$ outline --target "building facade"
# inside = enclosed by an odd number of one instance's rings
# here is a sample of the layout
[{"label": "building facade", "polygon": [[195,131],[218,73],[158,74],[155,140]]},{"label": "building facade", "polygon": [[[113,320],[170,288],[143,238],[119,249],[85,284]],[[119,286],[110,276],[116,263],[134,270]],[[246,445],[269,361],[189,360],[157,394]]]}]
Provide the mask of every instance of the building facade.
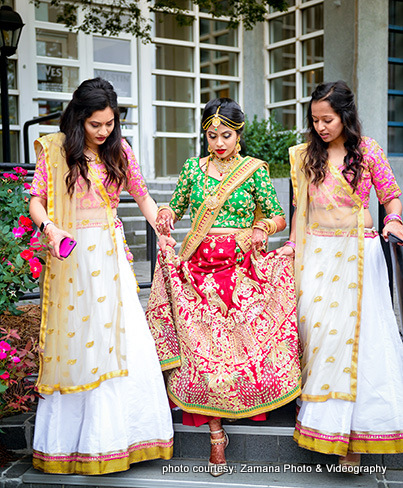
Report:
[{"label": "building facade", "polygon": [[[56,21],[57,11],[45,0],[37,7],[26,0],[7,0],[20,15],[25,23],[16,56],[10,58],[9,73],[10,115],[13,161],[21,162],[23,158],[22,128],[25,121],[63,109],[79,83],[85,79],[100,76],[112,82],[118,94],[122,115],[123,133],[135,150],[146,179],[175,179],[185,159],[201,152],[200,119],[203,107],[209,99],[221,96],[233,97],[243,106],[248,117],[266,118],[271,114],[286,127],[304,130],[307,102],[314,86],[324,80],[345,79],[355,91],[365,134],[375,138],[389,154],[395,171],[403,183],[403,78],[403,0],[290,0],[288,12],[270,12],[265,22],[258,24],[251,32],[243,29],[229,30],[226,18],[216,20],[189,2],[187,16],[194,18],[191,26],[179,27],[171,14],[156,14],[153,20],[152,43],[145,44],[133,37],[123,34],[116,38],[70,32]],[[56,120],[30,127],[30,140],[58,129]],[[34,154],[31,148],[30,161],[34,162]]]}]

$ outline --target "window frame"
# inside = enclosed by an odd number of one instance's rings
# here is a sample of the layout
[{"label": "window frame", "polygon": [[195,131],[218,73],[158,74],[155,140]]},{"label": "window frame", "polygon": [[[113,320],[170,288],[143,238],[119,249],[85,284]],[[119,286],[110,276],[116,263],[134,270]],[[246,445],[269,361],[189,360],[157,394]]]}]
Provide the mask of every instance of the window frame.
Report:
[{"label": "window frame", "polygon": [[[264,44],[265,52],[264,56],[265,68],[265,108],[266,116],[269,117],[272,110],[282,107],[295,107],[295,121],[296,129],[302,132],[306,130],[303,114],[304,110],[304,104],[310,101],[310,96],[303,96],[303,75],[307,72],[324,68],[324,61],[303,66],[303,42],[312,39],[324,37],[324,29],[320,29],[306,34],[302,34],[303,24],[303,11],[311,7],[318,5],[324,5],[324,0],[312,0],[304,2],[303,0],[296,0],[294,6],[288,8],[287,12],[274,12],[267,15],[264,25]],[[295,13],[295,36],[290,38],[273,43],[270,42],[270,28],[269,21],[291,13]],[[295,66],[293,68],[271,73],[271,50],[288,45],[295,45]],[[295,97],[290,99],[272,102],[271,89],[271,81],[278,78],[291,75],[295,75]]]},{"label": "window frame", "polygon": [[[192,41],[161,37],[157,37],[154,30],[152,37],[153,46],[162,45],[187,47],[193,49],[193,71],[168,70],[157,68],[155,54],[151,72],[151,76],[153,89],[152,102],[154,116],[153,125],[153,157],[156,138],[192,139],[195,150],[195,155],[200,154],[202,149],[200,136],[201,114],[205,104],[201,101],[203,92],[201,85],[202,80],[209,80],[221,82],[237,83],[238,87],[237,101],[243,106],[243,85],[242,74],[243,70],[242,59],[242,42],[243,38],[242,25],[236,30],[237,46],[229,46],[204,42],[200,42],[200,19],[216,20],[224,22],[229,20],[228,16],[216,19],[211,15],[200,11],[198,6],[194,5],[192,10],[188,10],[185,14],[194,18],[192,25]],[[194,117],[194,132],[173,132],[157,130],[158,125],[156,107],[179,108],[193,109]],[[156,81],[158,76],[165,76],[188,78],[193,84],[193,102],[158,100],[156,94]],[[202,62],[200,53],[202,49],[207,50],[238,54],[238,76],[201,73]],[[163,159],[160,177],[172,177],[167,172],[167,161]],[[218,33],[227,32],[227,28],[216,32]],[[157,168],[153,167],[156,174]]]}]

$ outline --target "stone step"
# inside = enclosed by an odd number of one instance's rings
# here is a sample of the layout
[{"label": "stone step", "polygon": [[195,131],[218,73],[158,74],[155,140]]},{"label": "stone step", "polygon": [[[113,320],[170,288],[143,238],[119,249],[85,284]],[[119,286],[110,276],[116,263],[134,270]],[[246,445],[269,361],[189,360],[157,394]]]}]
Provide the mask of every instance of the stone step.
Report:
[{"label": "stone step", "polygon": [[[226,450],[228,472],[222,477],[214,478],[206,472],[208,454],[210,450],[208,428],[205,424],[198,428],[181,425],[181,410],[173,410],[173,417],[175,434],[174,445],[174,457],[170,460],[159,460],[135,464],[126,472],[100,476],[58,475],[45,474],[33,469],[27,456],[31,449],[34,417],[32,413],[1,420],[0,425],[3,432],[0,436],[0,441],[7,447],[17,450],[20,461],[14,463],[1,475],[0,486],[9,488],[18,487],[36,488],[101,487],[171,488],[298,488],[362,487],[376,488],[378,484],[375,475],[364,474],[359,476],[328,471],[328,467],[337,466],[337,457],[322,454],[299,448],[292,439],[295,411],[295,403],[293,402],[279,409],[270,412],[266,421],[258,422],[248,419],[231,422],[224,419],[223,424],[230,438],[230,442]],[[372,466],[378,469],[384,466],[390,469],[401,469],[403,455],[362,455],[362,466]],[[391,471],[391,481],[399,480],[403,483],[403,471]],[[382,486],[391,486],[382,482]],[[387,479],[380,477],[381,482]]]},{"label": "stone step", "polygon": [[[146,230],[146,218],[142,215],[138,215],[123,216],[119,213],[119,217],[122,221],[124,225],[125,233],[131,232],[139,230]],[[190,223],[190,215],[185,215],[181,220],[175,223],[175,229],[190,229],[191,224]]]},{"label": "stone step", "polygon": [[[375,475],[366,474],[359,476],[348,474],[329,473],[326,467],[321,468],[314,465],[266,464],[256,463],[228,463],[228,473],[215,479],[207,471],[207,461],[201,462],[190,460],[184,463],[178,460],[163,461],[158,460],[134,465],[130,470],[120,473],[99,476],[57,475],[43,474],[31,468],[22,475],[23,485],[32,488],[36,487],[63,488],[79,486],[81,488],[93,486],[106,488],[117,487],[152,488],[302,488],[315,486],[315,488],[356,488],[360,487],[377,488],[378,484]],[[399,482],[396,488],[402,487]],[[393,486],[381,484],[380,486]]]}]

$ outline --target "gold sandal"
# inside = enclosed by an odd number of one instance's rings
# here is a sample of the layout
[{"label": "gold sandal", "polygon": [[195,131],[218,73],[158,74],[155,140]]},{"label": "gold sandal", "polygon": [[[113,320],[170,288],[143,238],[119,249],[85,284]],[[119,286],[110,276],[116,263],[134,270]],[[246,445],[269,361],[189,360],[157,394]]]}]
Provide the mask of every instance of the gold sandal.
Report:
[{"label": "gold sandal", "polygon": [[359,453],[350,453],[353,454],[358,454],[358,460],[350,460],[346,459],[348,455],[346,456],[340,456],[339,459],[339,465],[353,468],[355,467],[359,467],[361,464],[361,457]]},{"label": "gold sandal", "polygon": [[[224,429],[222,429],[215,431],[210,431],[210,440],[211,445],[216,445],[225,444],[224,447],[225,450],[229,443],[229,438],[227,434]],[[212,476],[216,477],[221,475],[225,473],[226,471],[225,467],[227,466],[227,462],[221,463],[213,463],[209,460],[208,467],[209,465],[209,471]],[[222,432],[223,434],[222,438],[214,439],[211,436],[211,434],[218,434]]]}]

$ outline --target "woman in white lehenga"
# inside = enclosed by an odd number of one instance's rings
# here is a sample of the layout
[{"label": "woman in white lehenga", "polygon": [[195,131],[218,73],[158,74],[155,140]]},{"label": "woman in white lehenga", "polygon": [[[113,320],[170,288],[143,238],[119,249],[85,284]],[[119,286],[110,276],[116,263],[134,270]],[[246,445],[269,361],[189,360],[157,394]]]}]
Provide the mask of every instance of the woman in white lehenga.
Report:
[{"label": "woman in white lehenga", "polygon": [[[173,434],[171,416],[155,346],[137,295],[137,283],[131,267],[132,256],[125,243],[122,225],[116,215],[120,191],[125,187],[134,198],[148,221],[154,226],[157,212],[156,204],[149,195],[131,148],[121,137],[117,97],[111,85],[104,80],[98,78],[83,82],[75,92],[61,119],[61,132],[40,138],[35,143],[38,160],[32,185],[30,211],[33,219],[49,242],[42,294],[42,308],[40,369],[37,387],[43,398],[39,400],[35,428],[33,463],[35,468],[51,473],[102,474],[129,469],[131,463],[158,458],[168,459],[172,456]],[[66,259],[60,258],[60,243],[64,237],[76,239],[78,245]]]},{"label": "woman in white lehenga", "polygon": [[362,137],[353,94],[343,81],[319,85],[314,91],[308,109],[308,143],[290,148],[290,159],[296,209],[291,226],[290,241],[279,251],[280,255],[295,255],[295,265],[299,327],[302,349],[303,387],[294,438],[301,447],[324,453],[340,455],[340,464],[355,466],[360,464],[360,453],[403,453],[403,348],[390,298],[386,266],[378,236],[368,208],[370,189],[374,186],[380,203],[384,205],[387,214],[381,235],[387,240],[390,232],[403,239],[401,193],[383,151],[373,139]]}]

